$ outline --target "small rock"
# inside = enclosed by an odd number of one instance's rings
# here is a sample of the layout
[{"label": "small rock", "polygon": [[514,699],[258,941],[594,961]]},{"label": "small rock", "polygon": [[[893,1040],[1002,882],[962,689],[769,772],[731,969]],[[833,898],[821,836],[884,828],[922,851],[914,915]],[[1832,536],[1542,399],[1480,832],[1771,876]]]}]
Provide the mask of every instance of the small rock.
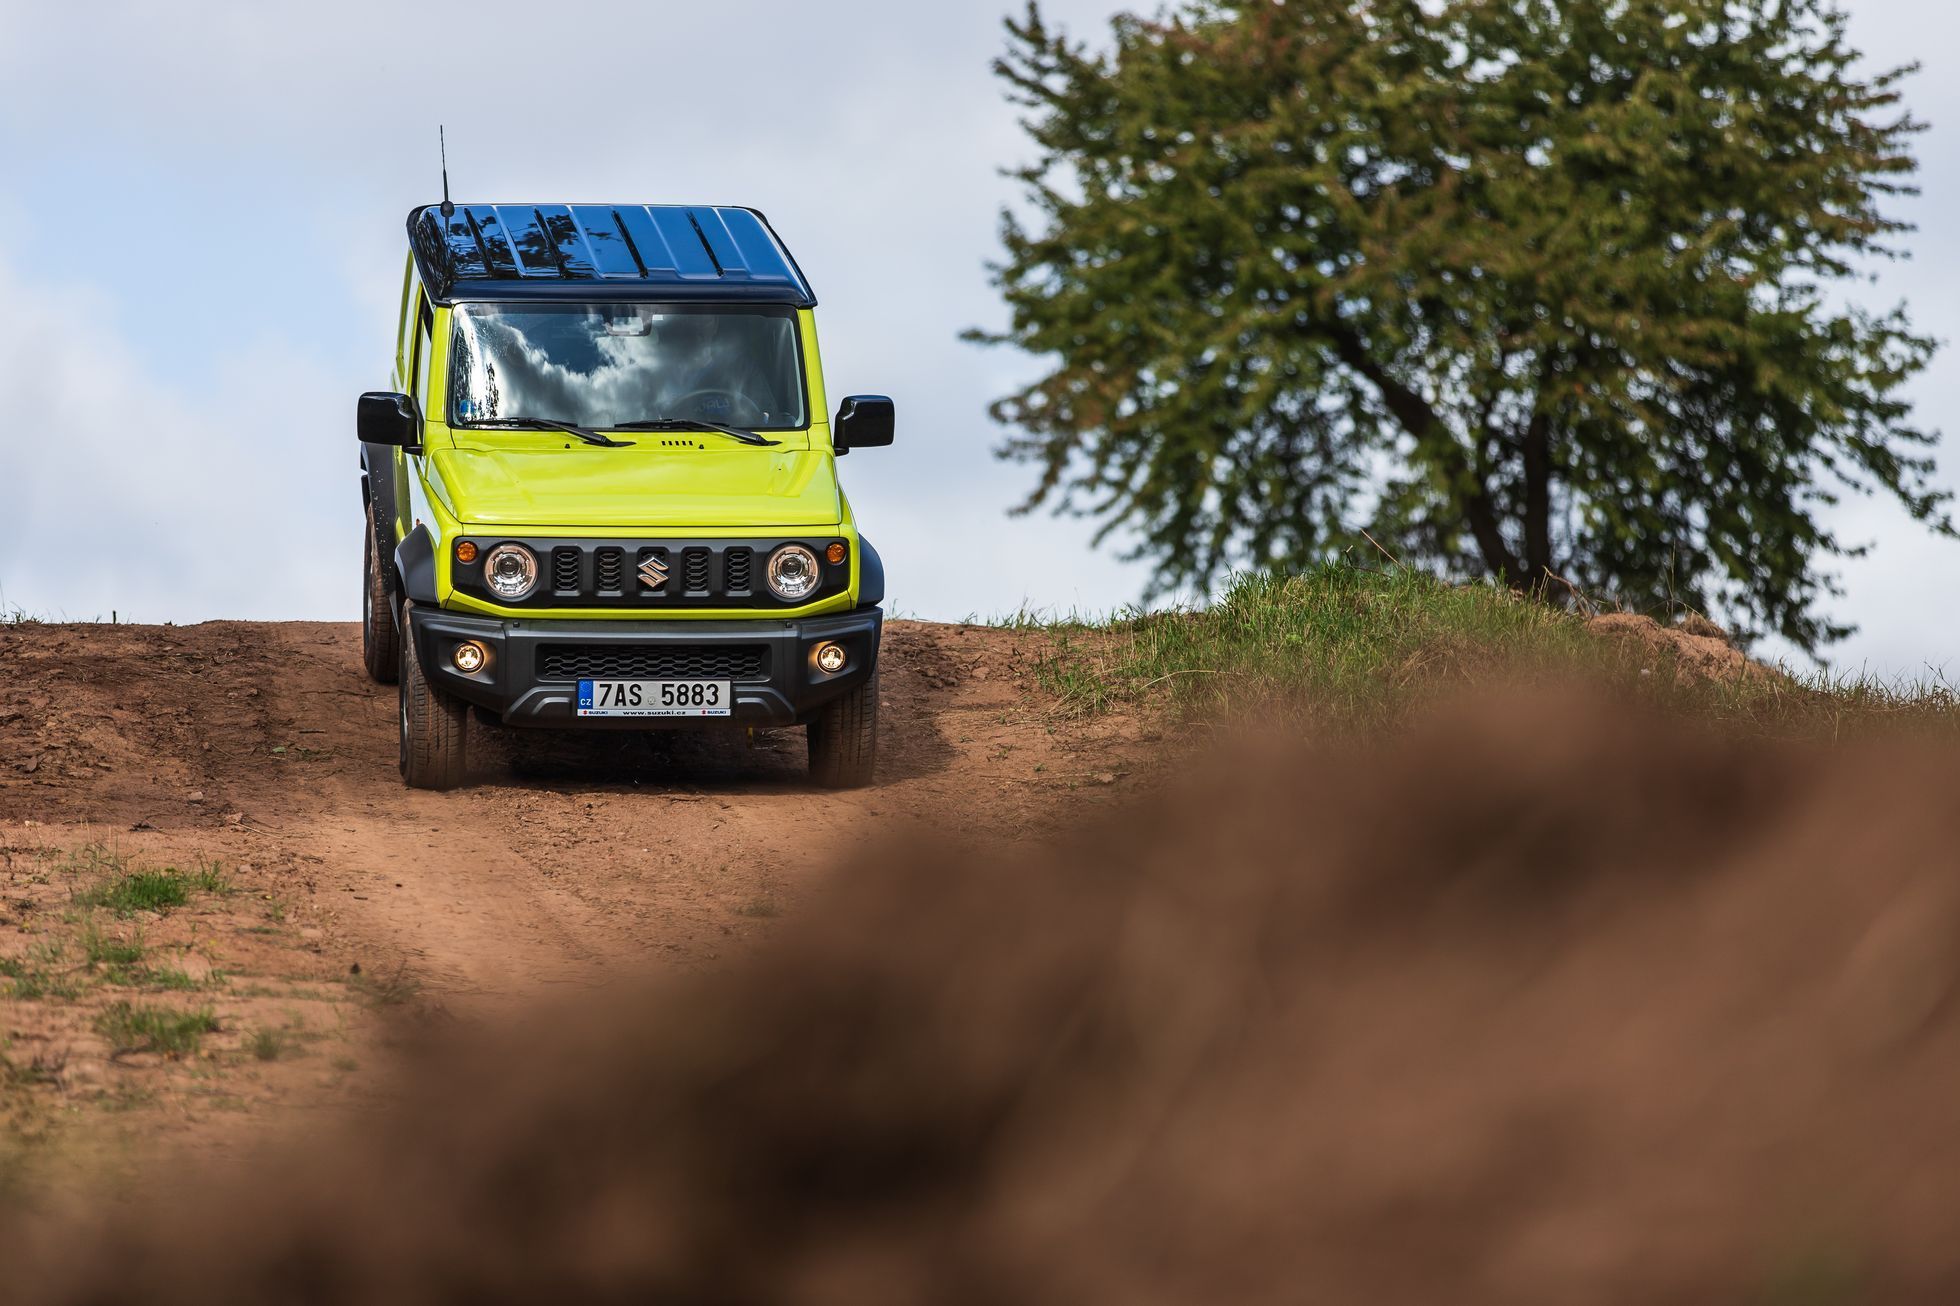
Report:
[{"label": "small rock", "polygon": [[1100,785],[1109,785],[1114,784],[1117,778],[1113,773],[1101,773],[1095,776],[1096,783]]},{"label": "small rock", "polygon": [[194,804],[198,804],[205,801],[205,794],[201,791],[191,791],[187,796],[187,802]]}]

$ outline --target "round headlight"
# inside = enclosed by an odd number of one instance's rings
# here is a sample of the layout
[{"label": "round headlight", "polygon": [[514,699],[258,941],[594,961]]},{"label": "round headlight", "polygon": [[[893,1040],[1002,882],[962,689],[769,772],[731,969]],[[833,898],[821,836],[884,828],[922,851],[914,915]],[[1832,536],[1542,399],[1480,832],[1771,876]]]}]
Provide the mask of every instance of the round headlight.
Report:
[{"label": "round headlight", "polygon": [[770,558],[767,569],[767,583],[772,593],[782,600],[795,601],[807,597],[817,588],[820,578],[818,558],[811,550],[801,545],[791,544],[778,549]]},{"label": "round headlight", "polygon": [[521,545],[506,543],[491,549],[485,558],[483,567],[485,582],[494,595],[505,600],[521,600],[536,588],[539,572],[537,559],[530,550]]}]

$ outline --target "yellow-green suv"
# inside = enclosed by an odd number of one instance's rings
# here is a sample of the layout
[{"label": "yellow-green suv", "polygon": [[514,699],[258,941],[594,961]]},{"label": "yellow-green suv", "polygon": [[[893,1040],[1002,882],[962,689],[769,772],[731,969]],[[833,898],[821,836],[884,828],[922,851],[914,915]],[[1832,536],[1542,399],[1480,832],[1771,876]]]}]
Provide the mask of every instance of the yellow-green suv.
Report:
[{"label": "yellow-green suv", "polygon": [[411,787],[444,789],[465,781],[471,710],[512,726],[629,729],[717,726],[807,727],[812,778],[838,788],[871,782],[876,753],[883,570],[838,482],[836,459],[854,448],[892,443],[894,404],[882,395],[845,398],[829,422],[809,284],[762,214],[739,208],[624,205],[443,204],[413,210],[391,391],[362,394],[357,408],[366,535],[362,648],[372,678],[400,684],[401,774]]}]

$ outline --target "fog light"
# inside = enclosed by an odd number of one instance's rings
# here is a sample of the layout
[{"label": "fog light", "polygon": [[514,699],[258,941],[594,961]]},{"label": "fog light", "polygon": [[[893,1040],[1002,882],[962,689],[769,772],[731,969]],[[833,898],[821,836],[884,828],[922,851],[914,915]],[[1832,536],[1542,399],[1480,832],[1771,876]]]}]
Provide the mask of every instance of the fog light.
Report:
[{"label": "fog light", "polygon": [[474,562],[478,555],[478,546],[473,542],[465,540],[458,543],[455,552],[456,561],[465,565]]},{"label": "fog light", "polygon": [[827,673],[835,673],[841,670],[846,662],[846,653],[842,646],[834,643],[827,643],[820,646],[816,652],[816,662],[820,669]]},{"label": "fog light", "polygon": [[479,643],[471,641],[458,644],[452,655],[452,661],[456,669],[466,674],[474,674],[486,664],[488,655],[487,649]]}]

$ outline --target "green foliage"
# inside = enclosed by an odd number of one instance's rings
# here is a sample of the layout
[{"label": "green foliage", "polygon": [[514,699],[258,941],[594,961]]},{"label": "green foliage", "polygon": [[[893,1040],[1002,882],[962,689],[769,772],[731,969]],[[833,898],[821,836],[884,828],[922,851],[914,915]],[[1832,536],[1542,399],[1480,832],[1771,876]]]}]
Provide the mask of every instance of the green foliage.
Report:
[{"label": "green foliage", "polygon": [[209,1007],[186,1013],[117,1001],[105,1009],[97,1018],[96,1027],[117,1052],[152,1051],[175,1057],[191,1056],[198,1050],[203,1035],[218,1029],[218,1022]]},{"label": "green foliage", "polygon": [[255,1059],[262,1062],[276,1061],[282,1058],[287,1050],[287,1039],[283,1032],[271,1029],[259,1029],[247,1040],[246,1047]]},{"label": "green foliage", "polygon": [[205,864],[187,872],[172,868],[126,872],[77,896],[77,901],[84,905],[104,907],[124,918],[142,910],[160,914],[187,905],[194,892],[221,894],[229,891],[229,885],[216,865]]},{"label": "green foliage", "polygon": [[91,971],[101,970],[110,983],[127,985],[139,982],[146,949],[140,932],[125,940],[105,934],[91,921],[84,924],[80,938],[86,968]]},{"label": "green foliage", "polygon": [[1929,452],[1937,437],[1913,427],[1902,389],[1934,352],[1903,315],[1839,308],[1835,286],[1904,228],[1881,210],[1915,170],[1896,87],[1903,71],[1862,77],[1835,0],[1447,0],[1432,4],[1321,0],[1201,0],[1154,19],[1118,16],[1107,52],[1069,41],[1030,7],[997,68],[1023,106],[1039,158],[1019,174],[1038,222],[1003,219],[1006,259],[996,270],[1012,325],[986,340],[1025,348],[1053,368],[993,411],[1017,432],[1002,451],[1041,469],[1029,503],[1103,518],[1104,532],[1133,531],[1162,588],[1207,581],[1235,568],[1298,566],[1373,535],[1407,562],[1549,589],[1561,581],[1646,609],[1679,602],[1810,647],[1845,633],[1815,611],[1834,583],[1817,564],[1849,552],[1817,518],[1839,493],[1884,491],[1938,531],[1952,532]]},{"label": "green foliage", "polygon": [[73,1000],[81,995],[81,987],[74,976],[72,967],[64,965],[64,948],[58,940],[42,940],[30,946],[25,957],[0,959],[0,975],[13,981],[10,997],[20,1001]]},{"label": "green foliage", "polygon": [[1047,628],[1049,647],[1035,662],[1039,682],[1073,712],[1166,708],[1201,722],[1243,714],[1317,731],[1372,731],[1395,725],[1437,694],[1512,678],[1587,680],[1660,708],[1750,733],[1832,739],[1875,729],[1913,728],[1950,737],[1960,733],[1960,706],[1950,688],[1842,678],[1803,680],[1781,672],[1712,680],[1653,645],[1601,637],[1582,619],[1488,582],[1453,585],[1402,567],[1375,571],[1335,562],[1295,574],[1263,573],[1237,577],[1219,601],[1199,611],[1177,610],[1125,615],[1106,623],[1062,622]]},{"label": "green foliage", "polygon": [[1199,611],[1174,610],[1126,615],[1106,625],[1071,623],[1052,627],[1053,651],[1036,662],[1038,679],[1072,708],[1095,711],[1162,698],[1204,717],[1250,708],[1266,714],[1285,704],[1306,706],[1322,720],[1369,726],[1389,723],[1421,690],[1465,679],[1499,665],[1546,664],[1576,669],[1599,650],[1580,620],[1491,584],[1452,586],[1410,570],[1372,571],[1336,562],[1296,574],[1262,573],[1237,577],[1219,602]]}]

